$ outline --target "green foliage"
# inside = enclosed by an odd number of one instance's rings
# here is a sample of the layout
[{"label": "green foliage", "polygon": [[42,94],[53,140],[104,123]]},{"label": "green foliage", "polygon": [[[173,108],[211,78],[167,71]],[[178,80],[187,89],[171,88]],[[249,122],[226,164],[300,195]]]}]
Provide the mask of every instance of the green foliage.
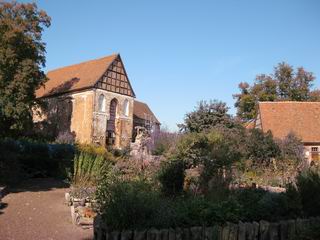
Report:
[{"label": "green foliage", "polygon": [[33,107],[37,106],[37,102],[35,96],[35,90],[42,86],[46,80],[45,74],[41,68],[45,66],[45,45],[42,41],[42,37],[43,27],[50,27],[50,19],[45,12],[38,9],[35,3],[28,3],[6,2],[1,1],[0,4],[0,136],[17,135],[23,135],[26,131],[31,129],[32,119],[31,114]]},{"label": "green foliage", "polygon": [[157,156],[169,154],[170,150],[174,149],[177,142],[179,138],[179,134],[170,132],[166,129],[161,129],[159,133],[154,137],[155,140],[154,145],[152,150],[152,154]]},{"label": "green foliage", "polygon": [[0,182],[9,183],[9,184],[16,183],[26,177],[59,177],[64,179],[68,177],[67,174],[71,167],[72,160],[74,155],[74,148],[72,145],[60,144],[49,144],[25,139],[21,140],[15,140],[7,138],[0,140],[0,150],[1,154],[0,159]]},{"label": "green foliage", "polygon": [[97,146],[91,145],[77,145],[77,152],[74,157],[74,162],[72,181],[73,186],[95,186],[105,173],[105,172],[109,170],[111,165],[113,161],[113,157],[105,148]]},{"label": "green foliage", "polygon": [[199,133],[193,132],[184,134],[179,140],[175,151],[172,155],[173,158],[178,159],[182,159],[187,163],[187,167],[196,166],[200,167],[204,170],[201,173],[200,179],[202,191],[208,191],[210,181],[214,183],[220,179],[224,179],[226,185],[228,181],[228,177],[231,173],[231,166],[236,162],[240,160],[242,155],[243,155],[240,143],[241,130],[235,128],[231,129],[223,128],[218,129],[216,128],[209,131]]},{"label": "green foliage", "polygon": [[229,108],[227,107],[226,103],[221,102],[214,100],[208,103],[205,101],[201,101],[198,105],[195,110],[191,112],[186,114],[183,124],[178,125],[181,131],[190,132],[196,132],[198,133],[215,127],[222,126],[230,128],[237,125],[234,119],[228,113]]},{"label": "green foliage", "polygon": [[317,171],[308,170],[308,171],[301,173],[297,178],[297,186],[300,196],[303,209],[303,212],[308,216],[319,216],[320,214],[320,175]]},{"label": "green foliage", "polygon": [[304,159],[304,147],[301,139],[297,137],[294,133],[290,133],[282,140],[278,140],[278,144],[281,152],[281,155],[282,159],[292,160],[291,161],[295,166],[299,165]]},{"label": "green foliage", "polygon": [[251,129],[250,132],[246,142],[247,154],[247,158],[252,160],[254,166],[263,166],[271,164],[271,160],[276,158],[280,156],[280,151],[279,147],[274,140],[271,132],[269,130],[267,133],[263,133],[260,129]]},{"label": "green foliage", "polygon": [[311,225],[305,226],[302,230],[302,232],[298,233],[297,237],[294,239],[299,240],[319,240],[320,238],[320,223],[318,222],[314,223],[309,224]]},{"label": "green foliage", "polygon": [[159,205],[158,203],[160,198],[157,192],[152,191],[151,185],[146,182],[140,180],[134,181],[121,181],[110,176],[107,176],[99,185],[97,193],[97,199],[101,206],[100,209],[108,226],[115,229],[125,229],[134,228],[151,227],[155,222],[158,216],[156,215],[158,210]]},{"label": "green foliage", "polygon": [[301,67],[295,71],[292,66],[291,66],[286,63],[280,63],[274,68],[274,73],[269,75],[263,74],[257,76],[253,85],[251,86],[247,83],[240,83],[239,85],[240,93],[233,96],[236,100],[235,107],[237,107],[237,114],[244,122],[255,118],[257,113],[257,103],[260,101],[319,101],[320,97],[319,90],[312,90],[312,86],[315,79],[314,75],[312,73],[305,70]]},{"label": "green foliage", "polygon": [[159,181],[161,185],[162,191],[165,195],[172,196],[178,195],[178,194],[182,193],[184,184],[185,174],[185,163],[181,160],[170,160],[172,161],[162,163],[162,165],[159,173],[158,176]]}]

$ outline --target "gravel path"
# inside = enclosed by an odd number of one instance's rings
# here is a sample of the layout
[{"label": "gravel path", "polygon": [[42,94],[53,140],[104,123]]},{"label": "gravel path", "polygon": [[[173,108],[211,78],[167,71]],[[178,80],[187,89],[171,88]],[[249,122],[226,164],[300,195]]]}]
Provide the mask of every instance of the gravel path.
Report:
[{"label": "gravel path", "polygon": [[64,194],[68,188],[59,181],[52,179],[33,179],[25,182],[18,187],[13,189],[10,189],[8,194],[2,199],[2,204],[0,207],[0,240],[76,240],[86,240],[93,239],[93,229],[87,229],[85,230],[72,224],[71,218],[70,209],[65,203]]}]

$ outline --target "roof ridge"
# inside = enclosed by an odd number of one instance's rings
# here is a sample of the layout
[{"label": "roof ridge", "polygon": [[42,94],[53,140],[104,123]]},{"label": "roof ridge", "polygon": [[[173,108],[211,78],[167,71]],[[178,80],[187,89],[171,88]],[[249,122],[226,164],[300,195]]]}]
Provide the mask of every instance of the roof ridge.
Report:
[{"label": "roof ridge", "polygon": [[65,69],[73,67],[87,63],[92,62],[98,61],[106,58],[110,58],[112,57],[116,58],[119,54],[120,53],[115,53],[113,54],[102,57],[100,57],[95,59],[87,60],[82,62],[69,65],[60,67],[58,68],[56,68],[47,72],[47,74],[50,73],[64,69]]},{"label": "roof ridge", "polygon": [[259,105],[261,103],[269,103],[274,104],[278,103],[276,104],[287,103],[319,103],[320,105],[320,102],[316,101],[258,101]]}]

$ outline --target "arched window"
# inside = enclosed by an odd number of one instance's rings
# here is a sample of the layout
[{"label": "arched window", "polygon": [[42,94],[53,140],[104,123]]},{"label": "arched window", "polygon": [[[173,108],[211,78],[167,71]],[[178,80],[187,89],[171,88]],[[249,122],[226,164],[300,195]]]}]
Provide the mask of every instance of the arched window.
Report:
[{"label": "arched window", "polygon": [[104,95],[102,93],[99,97],[98,102],[98,110],[101,112],[105,112],[106,106],[106,100]]},{"label": "arched window", "polygon": [[123,113],[127,118],[129,115],[129,102],[127,99],[124,101],[123,108]]}]

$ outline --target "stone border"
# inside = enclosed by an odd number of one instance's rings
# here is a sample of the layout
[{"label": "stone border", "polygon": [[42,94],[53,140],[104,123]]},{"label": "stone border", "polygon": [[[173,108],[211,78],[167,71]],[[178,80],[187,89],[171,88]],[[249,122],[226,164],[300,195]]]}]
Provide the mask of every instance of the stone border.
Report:
[{"label": "stone border", "polygon": [[153,228],[146,230],[140,230],[108,231],[108,229],[102,221],[101,216],[97,216],[94,220],[94,240],[172,240],[295,240],[298,235],[311,224],[320,224],[320,217],[315,218],[303,219],[289,220],[277,222],[269,222],[262,220],[258,222],[248,222],[244,223],[240,221],[238,224],[232,223],[227,223],[223,225],[217,225],[206,227],[200,227],[202,226],[188,228],[162,229],[161,230]]},{"label": "stone border", "polygon": [[8,188],[5,186],[0,186],[0,202],[1,204],[1,200],[8,192]]},{"label": "stone border", "polygon": [[66,202],[70,207],[72,222],[75,225],[80,226],[85,229],[94,227],[93,226],[94,218],[95,215],[96,217],[96,213],[92,210],[91,203],[86,201],[86,199],[80,199],[72,198],[69,192],[65,193],[65,198]]}]

